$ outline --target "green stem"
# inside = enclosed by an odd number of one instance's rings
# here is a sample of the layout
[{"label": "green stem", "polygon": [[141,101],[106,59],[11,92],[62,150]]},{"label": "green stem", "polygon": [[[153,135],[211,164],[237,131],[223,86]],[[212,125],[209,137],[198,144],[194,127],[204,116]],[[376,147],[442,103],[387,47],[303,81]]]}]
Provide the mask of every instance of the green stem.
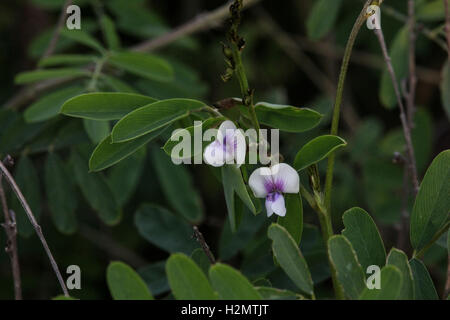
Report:
[{"label": "green stem", "polygon": [[[313,209],[317,213],[326,250],[328,253],[328,242],[329,238],[333,235],[332,225],[325,208],[318,197],[314,197],[313,195],[309,193],[307,189],[301,185],[300,188],[300,192],[301,194]],[[342,288],[339,284],[337,278],[337,273],[332,263],[331,264],[330,256],[327,254],[329,264],[331,272],[331,276],[335,295],[337,299],[341,300],[345,299],[345,295]]]},{"label": "green stem", "polygon": [[[353,27],[346,46],[343,59],[339,77],[337,90],[332,118],[331,135],[337,135],[338,131],[340,112],[340,108],[342,103],[343,91],[350,58],[355,41],[360,29],[366,20],[367,18],[366,11],[372,0],[367,0]],[[332,153],[329,157],[327,167],[325,186],[325,204],[328,214],[331,215],[331,196],[334,164],[335,160],[335,153]]]},{"label": "green stem", "polygon": [[417,252],[415,250],[413,254],[413,258],[415,258],[420,259],[431,246],[448,230],[450,225],[450,221],[448,221],[448,222],[444,224],[444,226],[440,229],[426,246]]},{"label": "green stem", "polygon": [[241,52],[238,47],[236,43],[231,43],[231,47],[235,66],[234,70],[240,86],[242,98],[243,103],[249,107],[251,120],[253,125],[255,129],[259,131],[260,127],[257,117],[253,101],[253,93],[250,92],[248,81],[243,63],[242,61]]},{"label": "green stem", "polygon": [[101,73],[103,66],[105,63],[107,59],[107,57],[105,56],[97,61],[95,67],[94,74],[93,72],[92,78],[87,88],[87,91],[91,91],[92,92],[97,90],[97,83]]}]

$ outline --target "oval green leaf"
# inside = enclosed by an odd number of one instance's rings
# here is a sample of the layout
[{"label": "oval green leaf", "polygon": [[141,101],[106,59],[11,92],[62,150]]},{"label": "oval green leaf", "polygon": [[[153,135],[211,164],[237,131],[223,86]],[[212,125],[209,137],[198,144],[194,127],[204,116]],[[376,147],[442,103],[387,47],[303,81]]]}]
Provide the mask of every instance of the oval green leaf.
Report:
[{"label": "oval green leaf", "polygon": [[395,248],[392,248],[387,258],[387,265],[392,265],[398,268],[402,275],[402,279],[403,279],[401,288],[399,294],[397,298],[401,300],[410,300],[414,299],[413,277],[412,270],[409,263],[408,258],[404,252]]},{"label": "oval green leaf", "polygon": [[300,194],[286,194],[284,195],[286,206],[286,214],[284,217],[278,216],[277,222],[280,226],[284,227],[292,237],[299,246],[302,235],[303,227],[303,211],[302,200]]},{"label": "oval green leaf", "polygon": [[357,255],[358,260],[365,271],[369,265],[376,265],[380,267],[384,266],[386,259],[386,254],[385,247],[375,223],[369,214],[363,209],[355,207],[348,210],[343,214],[343,221],[345,228],[342,233],[350,242]]},{"label": "oval green leaf", "polygon": [[400,290],[402,286],[402,275],[398,268],[391,265],[389,265],[382,268],[380,275],[380,289],[370,289],[366,286],[360,297],[360,300],[396,300],[399,294]]},{"label": "oval green leaf", "polygon": [[313,139],[304,145],[298,152],[295,158],[294,165],[295,170],[301,170],[326,158],[329,154],[342,147],[346,146],[346,141],[341,138],[337,136],[331,135],[324,135]]},{"label": "oval green leaf", "polygon": [[166,209],[157,205],[151,204],[142,204],[135,214],[135,224],[138,230],[139,234],[154,245],[164,250],[172,253],[177,252],[181,252],[189,254],[197,247],[195,241],[192,237],[193,231],[191,226],[182,218],[175,215]]},{"label": "oval green leaf", "polygon": [[217,298],[205,274],[196,264],[193,260],[183,254],[178,253],[176,254],[172,254],[167,261],[166,266],[166,271],[170,287],[174,296],[178,300],[215,300]]},{"label": "oval green leaf", "polygon": [[157,101],[156,99],[139,94],[127,93],[105,92],[98,92],[79,95],[66,101],[61,108],[61,113],[69,116],[97,120],[116,120],[121,118],[132,111],[138,108],[152,103]]},{"label": "oval green leaf", "polygon": [[411,214],[410,237],[413,248],[417,251],[421,249],[427,245],[436,233],[443,225],[449,216],[450,204],[450,149],[440,153],[433,161],[428,169],[420,186],[420,189],[415,200],[414,206]]},{"label": "oval green leaf", "polygon": [[77,221],[75,213],[75,210],[77,206],[77,201],[75,197],[74,182],[71,178],[61,158],[56,153],[49,153],[45,165],[45,188],[48,200],[48,204],[54,224],[60,233],[69,234],[73,234],[77,228]]},{"label": "oval green leaf", "polygon": [[89,173],[87,162],[78,152],[73,151],[71,157],[71,161],[77,182],[83,195],[93,209],[96,211],[103,222],[108,225],[115,225],[121,220],[121,211],[114,197],[114,195],[105,178],[101,173]]},{"label": "oval green leaf", "polygon": [[321,38],[327,34],[332,28],[335,24],[342,2],[342,0],[335,0],[331,1],[327,0],[317,0],[314,4],[308,16],[306,24],[308,37],[313,40],[317,40]]},{"label": "oval green leaf", "polygon": [[163,150],[154,148],[152,151],[152,158],[154,167],[162,190],[168,202],[178,214],[182,216],[192,223],[199,223],[203,217],[203,213],[201,199],[200,195],[194,187],[191,175],[184,165],[175,165],[170,158],[165,154]]},{"label": "oval green leaf", "polygon": [[129,113],[116,124],[112,131],[112,139],[113,143],[126,141],[137,138],[172,123],[189,115],[190,111],[200,109],[206,105],[200,101],[189,99],[169,99],[167,100],[163,100],[147,105]]},{"label": "oval green leaf", "polygon": [[150,54],[138,52],[122,52],[120,53],[115,53],[111,55],[108,61],[113,65],[128,72],[147,79],[165,82],[173,80],[173,71],[171,66],[163,59]]},{"label": "oval green leaf", "polygon": [[272,224],[268,230],[268,237],[273,240],[272,247],[274,255],[281,267],[298,288],[309,295],[313,295],[313,283],[308,266],[295,240],[291,236],[285,228],[277,224]]},{"label": "oval green leaf", "polygon": [[364,273],[350,242],[344,236],[339,235],[330,237],[328,243],[328,252],[331,262],[335,268],[338,280],[344,290],[346,296],[350,299],[358,299],[366,286]]},{"label": "oval green leaf", "polygon": [[[260,123],[286,132],[291,132],[295,133],[299,132],[303,132],[311,129],[318,125],[322,118],[321,114],[308,108],[300,108],[292,106],[272,104],[264,102],[258,102],[255,106],[256,115]],[[250,117],[249,114],[248,107],[241,106],[240,110],[246,117]]]},{"label": "oval green leaf", "polygon": [[18,74],[15,78],[15,84],[26,84],[44,80],[59,78],[67,78],[88,77],[90,76],[90,72],[78,69],[64,68],[59,69],[47,69],[24,72]]},{"label": "oval green leaf", "polygon": [[146,284],[138,274],[128,265],[122,262],[111,262],[108,267],[106,276],[109,289],[114,300],[153,300],[153,297],[149,289]]},{"label": "oval green leaf", "polygon": [[84,88],[75,86],[56,90],[49,94],[44,96],[27,108],[24,113],[24,117],[25,121],[30,123],[43,121],[49,119],[58,115],[62,106],[64,102],[73,97],[82,93]]},{"label": "oval green leaf", "polygon": [[429,273],[428,272],[426,267],[423,262],[415,258],[410,260],[410,264],[413,276],[414,284],[414,300],[438,300],[439,298],[435,287]]},{"label": "oval green leaf", "polygon": [[166,128],[161,129],[145,135],[133,140],[119,143],[112,143],[111,135],[109,135],[96,147],[91,156],[89,162],[89,169],[94,172],[103,170],[117,163],[126,158],[135,152],[143,146],[151,141],[155,138],[159,136]]},{"label": "oval green leaf", "polygon": [[210,267],[209,276],[213,287],[218,293],[221,300],[258,300],[262,299],[261,295],[257,291],[245,276],[244,276],[237,270],[225,264],[218,263]]}]

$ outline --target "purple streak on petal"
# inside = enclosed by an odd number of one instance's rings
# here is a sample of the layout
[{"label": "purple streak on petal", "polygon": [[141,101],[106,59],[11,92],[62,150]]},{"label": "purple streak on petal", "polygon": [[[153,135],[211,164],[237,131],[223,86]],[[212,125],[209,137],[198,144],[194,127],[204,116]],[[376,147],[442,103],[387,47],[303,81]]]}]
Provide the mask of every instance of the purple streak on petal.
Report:
[{"label": "purple streak on petal", "polygon": [[265,180],[264,185],[267,192],[268,193],[283,193],[284,191],[284,186],[285,184],[283,180],[282,179],[278,179],[278,180],[274,182],[269,178]]},{"label": "purple streak on petal", "polygon": [[284,191],[285,182],[281,179],[277,179],[279,180],[275,181],[274,185],[275,185],[277,191],[283,193],[281,192],[285,192]]},{"label": "purple streak on petal", "polygon": [[273,202],[275,202],[281,194],[277,192],[271,192],[273,193],[269,193],[266,198],[266,201]]}]

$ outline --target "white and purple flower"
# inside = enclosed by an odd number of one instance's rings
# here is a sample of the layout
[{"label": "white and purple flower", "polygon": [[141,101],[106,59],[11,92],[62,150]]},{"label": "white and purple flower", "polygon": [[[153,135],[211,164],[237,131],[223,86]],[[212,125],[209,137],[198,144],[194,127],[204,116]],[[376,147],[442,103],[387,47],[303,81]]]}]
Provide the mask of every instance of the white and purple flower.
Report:
[{"label": "white and purple flower", "polygon": [[274,213],[280,216],[286,216],[286,209],[283,194],[286,193],[299,193],[299,176],[296,170],[287,164],[282,163],[269,167],[262,167],[255,170],[251,175],[249,179],[249,185],[256,198],[266,198],[265,204],[268,218]]},{"label": "white and purple flower", "polygon": [[213,166],[218,167],[222,166],[225,164],[236,164],[238,167],[245,162],[246,148],[245,138],[243,134],[235,125],[232,121],[226,120],[219,127],[215,141],[214,141],[205,148],[203,156],[206,163]]}]

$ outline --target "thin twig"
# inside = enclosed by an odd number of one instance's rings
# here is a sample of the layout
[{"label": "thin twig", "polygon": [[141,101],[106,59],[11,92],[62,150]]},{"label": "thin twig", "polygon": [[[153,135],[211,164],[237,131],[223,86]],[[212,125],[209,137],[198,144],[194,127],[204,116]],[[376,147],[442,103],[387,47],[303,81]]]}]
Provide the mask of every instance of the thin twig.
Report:
[{"label": "thin twig", "polygon": [[214,256],[211,251],[202,234],[199,230],[197,226],[193,226],[194,236],[194,238],[198,241],[202,248],[202,249],[210,261],[211,264],[215,264],[216,262]]},{"label": "thin twig", "polygon": [[[143,42],[130,48],[130,50],[145,52],[152,51],[168,45],[183,37],[212,28],[218,26],[228,15],[229,4],[226,4],[213,11],[199,15],[192,20],[157,38]],[[25,106],[36,98],[41,94],[49,90],[69,82],[74,79],[60,78],[42,81],[37,84],[28,86],[22,89],[4,104],[5,108],[17,110]],[[245,0],[243,9],[247,8],[258,3],[261,0]]]},{"label": "thin twig", "polygon": [[[408,84],[408,88],[404,90],[404,94],[406,102],[406,114],[409,131],[414,127],[415,100],[417,79],[416,72],[416,62],[415,45],[416,39],[415,26],[416,22],[415,17],[415,4],[414,0],[408,0],[408,22],[407,20],[409,35],[409,56],[408,63],[409,67]],[[402,197],[402,209],[397,241],[399,248],[405,251],[406,241],[408,232],[408,221],[409,215],[407,207],[408,205],[409,188],[408,177],[409,176],[407,167],[408,165],[409,159],[408,159],[405,166],[403,182]],[[415,194],[417,193],[417,188]]]},{"label": "thin twig", "polygon": [[[4,215],[5,221],[2,225],[5,231],[7,238],[7,242],[5,250],[8,254],[10,258],[12,272],[13,276],[14,290],[16,300],[22,300],[21,278],[20,273],[20,268],[18,252],[17,237],[17,227],[14,212],[9,210],[3,186],[2,178],[3,177],[0,173],[0,198]],[[6,164],[12,164],[11,158],[7,157],[4,162]]]},{"label": "thin twig", "polygon": [[409,175],[413,185],[413,190],[415,196],[419,189],[419,185],[417,173],[413,146],[412,143],[411,132],[406,113],[405,107],[402,100],[398,83],[386,45],[382,29],[374,29],[375,34],[379,41],[382,51],[393,85],[400,111],[400,118],[402,126],[406,144],[407,161],[407,165],[409,170]]},{"label": "thin twig", "polygon": [[415,0],[408,0],[408,18],[409,40],[409,88],[406,101],[407,103],[407,115],[409,127],[412,128],[414,127],[413,123],[413,119],[415,110],[415,97],[417,80],[416,71],[416,62],[415,47],[416,37],[415,26],[416,22],[415,17]]},{"label": "thin twig", "polygon": [[66,0],[59,17],[57,26],[54,31],[50,42],[48,47],[43,55],[43,58],[47,57],[53,54],[54,51],[56,47],[56,45],[60,36],[61,31],[64,25],[65,18],[67,13],[67,8],[71,5],[72,1],[73,0]]},{"label": "thin twig", "polygon": [[41,226],[37,222],[26,200],[17,184],[11,174],[0,160],[0,168],[1,172],[11,187],[25,211],[40,240],[49,259],[54,272],[58,280],[63,292],[65,296],[69,296],[65,283],[60,272],[57,264],[52,254],[45,238],[43,234]]},{"label": "thin twig", "polygon": [[272,38],[280,47],[311,80],[317,88],[329,95],[334,96],[335,92],[335,86],[328,78],[316,65],[314,61],[305,54],[299,44],[290,37],[287,33],[282,30],[268,13],[262,9],[256,11],[260,17],[259,22],[260,28]]},{"label": "thin twig", "polygon": [[[224,20],[228,17],[230,4],[228,3],[212,11],[199,15],[192,20],[155,39],[149,40],[131,48],[132,50],[139,51],[151,51],[164,46],[173,42],[184,36],[214,27]],[[246,0],[243,5],[243,9],[251,6],[259,2],[261,0]]]}]

